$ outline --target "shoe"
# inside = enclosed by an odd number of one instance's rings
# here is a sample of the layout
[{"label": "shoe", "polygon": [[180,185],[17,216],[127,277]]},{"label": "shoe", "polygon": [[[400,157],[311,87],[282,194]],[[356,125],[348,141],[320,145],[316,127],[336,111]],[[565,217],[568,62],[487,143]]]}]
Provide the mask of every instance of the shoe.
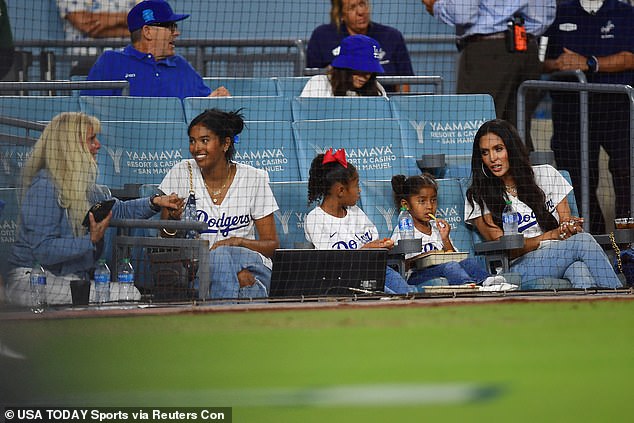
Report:
[{"label": "shoe", "polygon": [[482,286],[486,286],[499,285],[507,283],[507,281],[504,276],[498,275],[495,275],[488,277],[482,282]]}]

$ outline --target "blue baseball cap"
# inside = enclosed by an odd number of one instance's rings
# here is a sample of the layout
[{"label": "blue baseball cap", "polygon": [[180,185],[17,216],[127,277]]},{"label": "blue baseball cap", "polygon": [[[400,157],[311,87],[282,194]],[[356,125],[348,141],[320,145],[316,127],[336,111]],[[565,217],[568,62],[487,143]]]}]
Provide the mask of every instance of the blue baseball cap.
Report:
[{"label": "blue baseball cap", "polygon": [[336,68],[342,68],[365,72],[376,73],[384,73],[384,69],[380,63],[380,57],[381,45],[374,39],[364,35],[354,35],[344,38],[341,42],[339,55],[333,61],[331,65]]},{"label": "blue baseball cap", "polygon": [[175,14],[170,6],[166,1],[160,0],[145,0],[135,5],[128,13],[127,18],[128,28],[130,32],[133,32],[143,27],[143,26],[158,23],[176,22],[188,18],[190,14]]}]

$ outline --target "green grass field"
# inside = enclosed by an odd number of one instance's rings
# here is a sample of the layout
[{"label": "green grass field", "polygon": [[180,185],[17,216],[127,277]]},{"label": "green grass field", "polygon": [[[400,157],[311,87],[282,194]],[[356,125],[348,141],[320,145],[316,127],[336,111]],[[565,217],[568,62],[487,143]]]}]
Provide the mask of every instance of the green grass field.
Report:
[{"label": "green grass field", "polygon": [[1,322],[0,340],[27,357],[26,361],[1,358],[3,404],[26,399],[47,405],[88,406],[233,406],[233,422],[483,421],[628,421],[634,413],[634,301],[606,301],[494,303],[432,307],[346,308],[319,310],[261,311],[222,313]]}]

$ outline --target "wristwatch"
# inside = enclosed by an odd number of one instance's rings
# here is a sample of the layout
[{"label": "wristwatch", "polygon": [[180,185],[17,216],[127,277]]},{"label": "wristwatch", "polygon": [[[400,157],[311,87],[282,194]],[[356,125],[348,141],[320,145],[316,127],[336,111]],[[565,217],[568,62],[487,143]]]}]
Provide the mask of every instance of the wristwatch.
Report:
[{"label": "wristwatch", "polygon": [[599,65],[598,60],[596,56],[589,56],[587,60],[587,65],[589,69],[592,73],[596,73],[599,69]]}]

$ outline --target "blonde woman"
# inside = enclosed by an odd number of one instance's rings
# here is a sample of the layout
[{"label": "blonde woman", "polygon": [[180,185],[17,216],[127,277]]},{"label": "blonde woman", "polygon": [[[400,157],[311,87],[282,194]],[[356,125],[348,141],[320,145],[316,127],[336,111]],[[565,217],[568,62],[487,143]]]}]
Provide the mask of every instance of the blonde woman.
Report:
[{"label": "blonde woman", "polygon": [[[112,217],[121,218],[149,218],[163,208],[176,209],[182,207],[183,201],[174,194],[166,196],[156,196],[123,202],[117,201],[108,216],[98,223],[90,212],[88,228],[81,224],[92,204],[104,199],[96,186],[97,166],[96,157],[101,145],[97,137],[101,125],[97,118],[81,113],[69,112],[56,115],[43,131],[24,167],[22,184],[23,192],[18,228],[14,245],[8,260],[13,267],[8,280],[7,297],[12,302],[24,305],[30,304],[29,271],[36,262],[43,267],[47,275],[48,304],[71,304],[70,280],[87,278],[102,252],[104,234]],[[110,299],[117,299],[116,291]]]}]

